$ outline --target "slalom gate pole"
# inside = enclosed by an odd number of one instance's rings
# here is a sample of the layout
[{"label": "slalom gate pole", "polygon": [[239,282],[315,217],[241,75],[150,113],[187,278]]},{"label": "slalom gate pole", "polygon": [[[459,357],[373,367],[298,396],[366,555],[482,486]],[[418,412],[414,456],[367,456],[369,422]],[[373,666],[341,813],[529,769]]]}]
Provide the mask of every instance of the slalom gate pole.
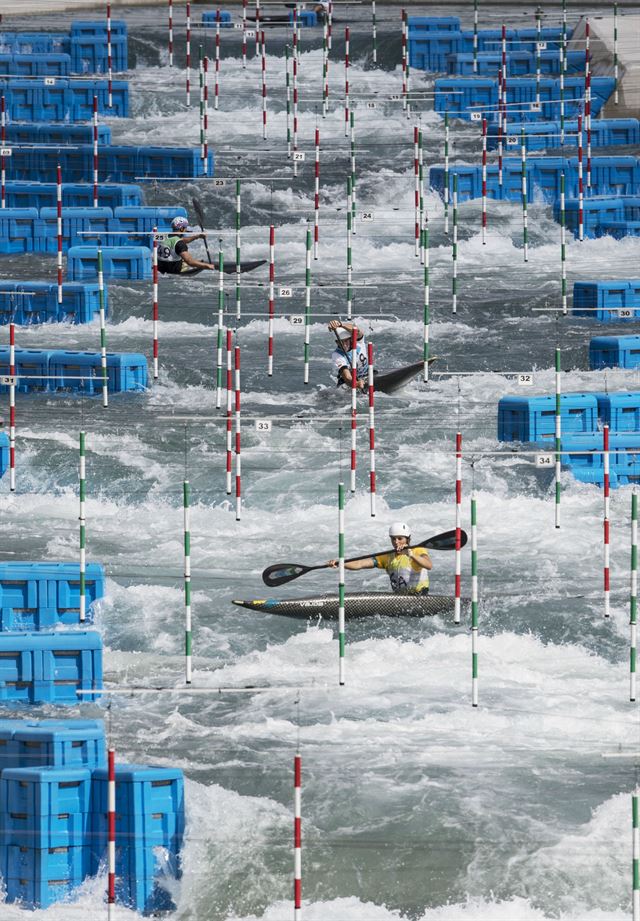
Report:
[{"label": "slalom gate pole", "polygon": [[408,120],[411,115],[411,75],[410,62],[408,48],[408,15],[406,10],[404,10],[404,28],[405,50],[404,64],[405,68],[406,103],[406,114]]},{"label": "slalom gate pole", "polygon": [[285,45],[285,81],[286,103],[286,128],[287,150],[287,159],[291,159],[292,146],[291,129],[291,101],[290,58],[289,45]]},{"label": "slalom gate pole", "polygon": [[111,746],[108,750],[107,791],[107,874],[107,900],[108,906],[107,913],[108,921],[112,921],[115,917],[115,907],[116,897],[115,892],[116,870],[116,785],[115,752]]},{"label": "slalom gate pole", "polygon": [[12,317],[9,327],[9,375],[10,379],[9,388],[9,448],[10,470],[10,491],[15,493],[16,487],[16,376],[15,351],[15,324]]},{"label": "slalom gate pole", "polygon": [[224,257],[222,247],[222,241],[220,238],[218,257],[219,264],[218,297],[217,337],[216,360],[216,407],[218,410],[221,406],[221,400],[223,380],[223,364],[222,357],[223,349],[225,296],[224,291]]},{"label": "slalom gate pole", "polygon": [[506,38],[506,26],[503,22],[502,27],[502,95],[503,127],[502,133],[505,144],[507,143],[507,114],[508,110],[507,105],[507,61]]},{"label": "slalom gate pole", "polygon": [[97,251],[99,302],[100,334],[100,346],[101,366],[102,388],[102,404],[105,409],[108,405],[108,378],[106,344],[106,319],[104,288],[103,254],[101,245],[100,244]]},{"label": "slalom gate pole", "polygon": [[169,66],[173,67],[174,63],[173,58],[173,0],[168,0],[168,44]]},{"label": "slalom gate pole", "polygon": [[304,375],[303,379],[305,385],[309,383],[310,359],[310,335],[311,313],[311,229],[307,221],[306,238],[305,287],[304,340]]},{"label": "slalom gate pole", "polygon": [[293,173],[296,178],[298,174],[298,161],[296,156],[298,149],[298,61],[294,52],[292,63],[293,100]]},{"label": "slalom gate pole", "polygon": [[477,506],[474,485],[471,500],[471,584],[472,589],[471,596],[471,628],[472,650],[472,708],[478,706],[478,596],[477,544]]},{"label": "slalom gate pole", "polygon": [[445,111],[444,116],[444,230],[445,234],[449,234],[449,118],[448,111]]},{"label": "slalom gate pole", "polygon": [[536,104],[540,106],[540,91],[541,69],[541,44],[542,40],[541,31],[541,18],[542,12],[539,6],[536,9],[536,87]]},{"label": "slalom gate pole", "polygon": [[475,76],[478,72],[478,0],[474,0],[473,5],[473,72]]},{"label": "slalom gate pole", "polygon": [[[203,152],[203,170],[205,177],[209,171],[208,152],[208,132],[209,110],[209,58],[205,56],[203,62]],[[216,71],[215,101],[217,109],[218,93],[219,88],[218,83],[218,75]]]},{"label": "slalom gate pole", "polygon": [[184,546],[184,593],[185,615],[185,683],[190,686],[192,680],[192,626],[191,603],[191,550],[190,519],[190,483],[186,479],[183,483],[183,524]]},{"label": "slalom gate pole", "polygon": [[632,798],[632,915],[633,921],[640,921],[640,797],[633,795]]},{"label": "slalom gate pole", "polygon": [[454,173],[453,180],[453,223],[452,246],[452,310],[453,314],[457,314],[457,278],[458,234],[457,209],[457,195],[458,197],[457,182],[458,176]]},{"label": "slalom gate pole", "polygon": [[327,18],[328,22],[328,51],[330,52],[332,49],[332,43],[333,7],[332,0],[329,0],[328,9],[328,14]]},{"label": "slalom gate pole", "polygon": [[407,69],[407,23],[406,12],[403,8],[401,11],[401,58],[402,80],[402,105],[403,111],[407,112],[408,102]]},{"label": "slalom gate pole", "polygon": [[578,155],[578,193],[579,203],[578,216],[579,240],[583,242],[584,234],[584,195],[583,172],[583,124],[582,115],[577,115],[577,133]]},{"label": "slalom gate pole", "polygon": [[112,83],[112,52],[111,29],[111,6],[110,2],[107,2],[106,7],[106,28],[107,50],[107,72],[108,94],[108,107],[109,109],[113,108]]},{"label": "slalom gate pole", "polygon": [[319,225],[320,203],[320,136],[319,127],[316,123],[314,141],[315,154],[314,167],[314,258],[316,261],[319,257]]},{"label": "slalom gate pole", "polygon": [[[423,136],[421,128],[419,128],[418,135],[418,162],[419,184],[419,218],[420,228],[422,228],[425,218],[424,187],[424,172],[423,149]],[[421,263],[424,264],[424,252],[422,246],[422,236],[421,238],[421,251],[420,255]]]},{"label": "slalom gate pole", "polygon": [[372,59],[374,64],[377,64],[377,34],[376,11],[376,0],[371,0],[372,29]]},{"label": "slalom gate pole", "polygon": [[328,23],[325,15],[323,22],[323,67],[322,71],[323,75],[323,89],[322,112],[322,117],[325,118],[328,112],[329,92],[328,72],[329,62]]},{"label": "slalom gate pole", "polygon": [[352,225],[353,233],[356,234],[356,164],[355,141],[355,117],[353,108],[350,113],[350,153],[351,197]]},{"label": "slalom gate pole", "polygon": [[302,913],[302,829],[301,806],[301,784],[302,762],[300,754],[298,750],[294,757],[294,881],[294,921],[301,921]]},{"label": "slalom gate pole", "polygon": [[498,68],[498,103],[497,107],[498,127],[498,183],[501,194],[503,183],[503,131],[504,131],[502,115],[502,69]]},{"label": "slalom gate pole", "polygon": [[346,256],[347,278],[346,297],[347,295],[347,318],[350,320],[352,316],[352,228],[353,220],[351,206],[351,180],[349,176],[347,179],[347,248]]},{"label": "slalom gate pole", "polygon": [[85,515],[86,495],[86,453],[85,432],[80,430],[79,437],[79,619],[80,623],[84,623],[86,619],[86,519]]},{"label": "slalom gate pole", "polygon": [[239,321],[241,317],[241,221],[241,181],[237,178],[235,192],[235,246],[236,268],[235,300],[236,304],[236,317]]},{"label": "slalom gate pole", "polygon": [[428,225],[425,220],[423,225],[422,234],[422,248],[424,255],[424,264],[423,287],[424,296],[423,307],[423,380],[426,384],[429,378],[430,320],[430,264],[429,231]]},{"label": "slalom gate pole", "polygon": [[[214,82],[214,109],[216,112],[219,108],[220,76],[220,40],[221,18],[221,12],[219,8],[216,11],[215,53]],[[205,64],[205,71],[206,69],[206,62]]]},{"label": "slalom gate pole", "polygon": [[590,25],[588,17],[585,22],[585,90],[584,107],[585,123],[587,146],[587,161],[586,165],[587,181],[587,190],[590,191],[591,187],[591,80],[590,57]]},{"label": "slalom gate pole", "polygon": [[373,344],[369,342],[367,345],[368,359],[368,390],[369,412],[369,449],[370,471],[369,475],[370,485],[370,511],[371,517],[375,517],[376,513],[376,478],[375,455],[375,409],[374,396],[375,392],[374,385],[374,359]]},{"label": "slalom gate pole", "polygon": [[604,469],[603,488],[604,509],[603,522],[604,568],[604,618],[610,618],[610,482],[609,425],[603,425],[603,465]]},{"label": "slalom gate pole", "polygon": [[62,256],[63,250],[63,234],[62,211],[62,175],[61,166],[57,165],[57,172],[56,200],[57,214],[57,286],[58,304],[62,304],[63,296],[63,260]]},{"label": "slalom gate pole", "polygon": [[186,103],[188,109],[191,105],[191,9],[190,0],[187,0],[186,5]]},{"label": "slalom gate pole", "polygon": [[153,228],[152,273],[152,290],[153,294],[152,309],[152,328],[153,342],[152,346],[153,360],[153,379],[157,381],[159,374],[159,346],[158,337],[159,307],[158,292],[159,288],[158,267],[158,252],[157,227]]},{"label": "slalom gate pole", "polygon": [[199,127],[200,149],[200,159],[204,162],[204,76],[203,47],[201,43],[198,47],[198,75],[199,97]]},{"label": "slalom gate pole", "polygon": [[356,488],[356,458],[357,436],[357,352],[358,330],[354,325],[352,333],[351,348],[351,441],[350,464],[350,491],[355,494]]},{"label": "slalom gate pole", "polygon": [[267,141],[267,91],[266,68],[267,64],[266,51],[266,41],[265,32],[261,31],[261,57],[262,91],[262,134],[263,140]]},{"label": "slalom gate pole", "polygon": [[484,117],[482,120],[482,188],[481,192],[482,196],[482,222],[481,226],[482,230],[482,244],[486,246],[487,218],[487,121]]},{"label": "slalom gate pole", "polygon": [[618,28],[617,24],[618,10],[618,3],[614,1],[613,18],[614,25],[613,28],[613,60],[615,87],[614,94],[614,104],[619,105],[619,73],[618,50]]},{"label": "slalom gate pole", "polygon": [[554,472],[555,500],[554,525],[556,529],[560,527],[561,472],[561,439],[562,435],[561,420],[561,351],[558,346],[555,350],[555,445]]},{"label": "slalom gate pole", "polygon": [[560,137],[561,145],[565,144],[565,77],[567,69],[567,23],[566,0],[562,0],[562,37],[560,51]]},{"label": "slalom gate pole", "polygon": [[298,8],[297,4],[293,7],[292,24],[292,44],[293,54],[299,64],[298,43],[298,32],[297,28],[298,22]]},{"label": "slalom gate pole", "polygon": [[233,351],[232,330],[229,328],[226,329],[226,494],[231,496],[232,490],[232,449],[233,445],[232,430],[233,417],[232,410],[233,380],[233,363],[232,365]]},{"label": "slalom gate pole", "polygon": [[242,0],[242,46],[241,50],[242,56],[242,68],[246,70],[247,62],[247,0]]},{"label": "slalom gate pole", "polygon": [[523,245],[524,263],[528,262],[528,214],[527,191],[526,144],[526,134],[523,127],[521,134],[521,153],[522,175],[522,185],[521,189],[523,216]]},{"label": "slalom gate pole", "polygon": [[460,432],[456,432],[456,470],[455,493],[455,576],[454,585],[455,589],[454,608],[454,623],[459,625],[461,610],[461,514],[462,492],[462,436]]},{"label": "slalom gate pole", "polygon": [[6,164],[5,160],[6,130],[6,104],[4,92],[0,99],[0,206],[2,209],[6,208]]},{"label": "slalom gate pole", "polygon": [[92,137],[93,141],[93,207],[96,208],[99,206],[98,201],[98,188],[99,184],[98,171],[99,160],[98,159],[98,146],[99,142],[98,129],[98,97],[94,94],[93,99]]},{"label": "slalom gate pole", "polygon": [[345,137],[348,137],[349,131],[349,33],[350,31],[348,25],[345,29],[345,96],[344,111],[345,115],[344,124],[344,131]]},{"label": "slalom gate pole", "polygon": [[339,510],[338,521],[338,573],[339,583],[338,587],[339,593],[338,632],[339,654],[339,685],[344,687],[345,625],[345,529],[344,500],[344,484],[340,481],[338,489],[338,506]]},{"label": "slalom gate pole", "polygon": [[561,294],[562,314],[567,315],[567,289],[566,266],[566,220],[565,197],[565,176],[563,171],[560,177],[560,247],[561,269]]},{"label": "slalom gate pole", "polygon": [[260,52],[260,48],[259,44],[260,40],[260,16],[261,18],[260,0],[255,0],[255,53],[256,59]]},{"label": "slalom gate pole", "polygon": [[[296,37],[296,53],[298,64],[299,66],[301,63],[301,27],[300,18],[298,14],[296,17],[295,31]],[[297,14],[297,6],[295,9]]]},{"label": "slalom gate pole", "polygon": [[420,211],[420,177],[419,154],[419,129],[417,125],[413,128],[414,142],[414,224],[415,246],[415,256],[419,258],[420,252],[420,232],[421,228]]},{"label": "slalom gate pole", "polygon": [[236,472],[235,481],[236,490],[235,494],[236,502],[236,522],[241,520],[242,501],[241,478],[241,386],[240,375],[241,363],[240,347],[236,338],[236,343],[234,353],[234,395],[235,399],[234,403],[235,413],[235,468]]},{"label": "slalom gate pole", "polygon": [[631,551],[630,576],[630,701],[635,702],[637,695],[637,663],[638,649],[637,616],[638,574],[638,500],[637,493],[633,492],[631,499]]},{"label": "slalom gate pole", "polygon": [[275,226],[271,224],[269,234],[269,288],[268,311],[268,376],[272,376],[273,372],[274,338],[274,329],[275,307],[274,301],[275,265]]}]

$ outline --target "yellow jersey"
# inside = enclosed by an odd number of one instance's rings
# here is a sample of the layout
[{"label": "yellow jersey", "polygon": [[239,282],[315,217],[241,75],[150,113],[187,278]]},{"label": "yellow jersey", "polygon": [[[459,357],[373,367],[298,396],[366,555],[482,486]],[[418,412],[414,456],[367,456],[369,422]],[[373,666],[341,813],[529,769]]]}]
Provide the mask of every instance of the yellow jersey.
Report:
[{"label": "yellow jersey", "polygon": [[[426,590],[429,586],[429,578],[428,571],[422,567],[405,553],[397,554],[391,551],[373,557],[374,568],[385,569],[389,576],[393,592],[403,594],[415,594]],[[415,553],[429,555],[425,547],[412,547]]]}]

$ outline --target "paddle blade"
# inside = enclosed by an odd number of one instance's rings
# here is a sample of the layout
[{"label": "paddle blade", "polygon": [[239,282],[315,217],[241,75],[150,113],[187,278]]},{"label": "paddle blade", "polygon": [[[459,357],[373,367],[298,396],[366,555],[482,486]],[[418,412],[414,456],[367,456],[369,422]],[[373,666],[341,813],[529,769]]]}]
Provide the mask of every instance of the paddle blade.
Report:
[{"label": "paddle blade", "polygon": [[[239,263],[240,273],[242,274],[253,270],[265,264],[267,260],[261,259],[263,260],[246,261],[242,261]],[[234,262],[225,262],[223,266],[223,272],[226,274],[237,274],[238,263]],[[219,264],[215,263],[217,269],[219,269]]]},{"label": "paddle blade", "polygon": [[263,582],[270,587],[276,587],[287,583],[299,577],[312,569],[322,567],[308,567],[301,564],[287,563],[279,563],[266,568],[262,574]]},{"label": "paddle blade", "polygon": [[205,223],[204,214],[201,203],[195,196],[192,200],[192,204],[198,220],[200,226],[203,231]]},{"label": "paddle blade", "polygon": [[[454,529],[440,534],[420,543],[419,546],[423,546],[428,549],[437,550],[452,550],[456,549],[456,530]],[[467,535],[465,531],[461,529],[460,534],[460,547],[464,547],[467,542]]]}]

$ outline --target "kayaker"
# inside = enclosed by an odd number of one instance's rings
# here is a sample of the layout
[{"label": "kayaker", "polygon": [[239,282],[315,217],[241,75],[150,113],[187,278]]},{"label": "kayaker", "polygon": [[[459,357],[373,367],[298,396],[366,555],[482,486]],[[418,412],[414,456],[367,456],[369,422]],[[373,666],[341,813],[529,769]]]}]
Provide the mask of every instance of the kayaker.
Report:
[{"label": "kayaker", "polygon": [[[411,534],[409,526],[403,522],[393,522],[388,530],[393,547],[392,551],[350,562],[345,563],[345,569],[356,570],[377,568],[386,570],[390,579],[392,591],[397,594],[427,594],[429,590],[429,580],[428,571],[432,569],[432,562],[428,552],[424,547],[410,547]],[[334,568],[338,567],[338,559],[328,560],[328,565]]]},{"label": "kayaker", "polygon": [[[351,388],[352,376],[351,372],[352,360],[352,351],[351,347],[353,330],[358,328],[354,324],[342,322],[338,320],[331,320],[327,328],[336,336],[337,347],[333,352],[331,358],[336,373],[338,386],[346,384]],[[362,391],[366,386],[369,368],[367,354],[367,347],[364,338],[364,334],[361,330],[357,330],[356,363],[356,387]]]},{"label": "kayaker", "polygon": [[206,233],[200,233],[189,235],[185,235],[189,225],[186,218],[180,216],[173,219],[171,223],[171,233],[166,236],[162,234],[158,236],[158,269],[161,274],[194,274],[203,270],[216,270],[216,265],[196,259],[188,252],[188,244],[200,239],[205,239]]},{"label": "kayaker", "polygon": [[318,23],[322,25],[326,21],[328,20],[329,10],[329,0],[320,0],[320,2],[316,2],[313,7],[313,9],[316,14]]}]

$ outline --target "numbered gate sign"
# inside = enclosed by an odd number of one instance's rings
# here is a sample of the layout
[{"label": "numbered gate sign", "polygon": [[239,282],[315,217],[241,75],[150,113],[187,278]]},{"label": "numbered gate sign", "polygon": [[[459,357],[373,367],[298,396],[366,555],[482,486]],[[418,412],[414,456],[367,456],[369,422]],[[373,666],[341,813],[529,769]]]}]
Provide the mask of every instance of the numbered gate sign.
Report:
[{"label": "numbered gate sign", "polygon": [[371,109],[375,109],[376,107],[376,103],[371,101],[368,101],[366,104],[366,108]]},{"label": "numbered gate sign", "polygon": [[540,112],[541,110],[541,104],[539,103],[534,102],[530,103],[530,111],[533,112]]},{"label": "numbered gate sign", "polygon": [[388,97],[390,101],[401,101],[402,99],[402,95],[400,94],[393,94]]},{"label": "numbered gate sign", "polygon": [[305,152],[303,151],[294,151],[293,154],[293,160],[297,162],[303,162],[305,159]]},{"label": "numbered gate sign", "polygon": [[550,453],[542,453],[536,455],[535,459],[535,463],[537,467],[550,467],[554,466],[555,460],[554,454]]},{"label": "numbered gate sign", "polygon": [[243,23],[241,22],[238,22],[234,23],[234,29],[239,30],[241,30],[243,27]]},{"label": "numbered gate sign", "polygon": [[624,319],[629,318],[633,318],[634,314],[633,310],[629,308],[625,308],[617,310],[617,316]]},{"label": "numbered gate sign", "polygon": [[470,120],[473,121],[481,121],[482,117],[481,113],[476,111],[472,111],[470,114]]},{"label": "numbered gate sign", "polygon": [[515,146],[518,144],[518,140],[517,136],[509,135],[506,138],[506,142],[507,146]]},{"label": "numbered gate sign", "polygon": [[226,183],[226,180],[217,178],[219,179],[214,179],[214,187],[220,188],[225,187]]},{"label": "numbered gate sign", "polygon": [[257,432],[266,433],[271,432],[272,428],[272,419],[255,419],[255,429]]},{"label": "numbered gate sign", "polygon": [[5,157],[11,157],[12,155],[12,148],[1,148],[0,151],[0,156]]},{"label": "numbered gate sign", "polygon": [[54,86],[56,83],[56,78],[54,77],[45,77],[44,80],[44,85],[47,86]]},{"label": "numbered gate sign", "polygon": [[364,222],[373,222],[374,220],[374,212],[370,211],[366,211],[361,213],[361,221]]},{"label": "numbered gate sign", "polygon": [[291,315],[289,319],[291,324],[295,326],[300,326],[304,325],[304,315]]},{"label": "numbered gate sign", "polygon": [[286,298],[291,298],[293,295],[292,288],[287,286],[280,286],[279,289],[279,297]]},{"label": "numbered gate sign", "polygon": [[530,373],[519,373],[517,379],[518,385],[523,386],[531,386],[533,383],[533,375]]},{"label": "numbered gate sign", "polygon": [[251,39],[256,37],[255,36],[255,30],[246,30],[245,34],[247,38]]},{"label": "numbered gate sign", "polygon": [[543,51],[547,50],[547,42],[545,41],[539,41],[541,42],[537,42],[536,46],[538,51]]},{"label": "numbered gate sign", "polygon": [[0,378],[0,384],[7,386],[16,385],[18,379],[14,376],[4,376]]}]

